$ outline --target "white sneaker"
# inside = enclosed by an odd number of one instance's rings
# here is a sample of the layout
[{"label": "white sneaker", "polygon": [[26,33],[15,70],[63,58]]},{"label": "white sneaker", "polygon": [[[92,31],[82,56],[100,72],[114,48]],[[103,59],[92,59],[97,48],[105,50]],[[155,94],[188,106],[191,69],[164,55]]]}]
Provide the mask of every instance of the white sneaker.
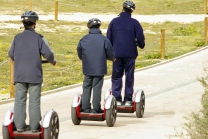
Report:
[{"label": "white sneaker", "polygon": [[121,106],[123,104],[119,101],[117,101],[117,106]]},{"label": "white sneaker", "polygon": [[125,104],[125,106],[132,106],[132,101],[126,101]]}]

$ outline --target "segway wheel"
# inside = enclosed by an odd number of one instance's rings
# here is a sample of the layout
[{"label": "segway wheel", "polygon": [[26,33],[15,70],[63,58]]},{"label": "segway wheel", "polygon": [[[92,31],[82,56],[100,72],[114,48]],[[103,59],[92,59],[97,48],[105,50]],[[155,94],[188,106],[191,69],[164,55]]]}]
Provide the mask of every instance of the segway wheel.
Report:
[{"label": "segway wheel", "polygon": [[71,108],[71,118],[74,125],[79,125],[81,123],[81,119],[79,118],[78,117],[76,112],[76,108],[72,107]]},{"label": "segway wheel", "polygon": [[44,139],[58,139],[59,131],[59,118],[57,112],[54,111],[52,114],[49,125],[49,127],[44,129]]},{"label": "segway wheel", "polygon": [[106,122],[108,127],[113,127],[116,121],[117,111],[117,106],[116,99],[113,97],[110,108],[111,109],[107,109],[106,112]]},{"label": "segway wheel", "polygon": [[136,114],[137,118],[142,118],[144,114],[145,104],[145,96],[143,90],[141,94],[140,102],[136,104]]},{"label": "segway wheel", "polygon": [[3,139],[11,139],[10,134],[9,136],[8,126],[4,126],[3,124],[2,129]]}]

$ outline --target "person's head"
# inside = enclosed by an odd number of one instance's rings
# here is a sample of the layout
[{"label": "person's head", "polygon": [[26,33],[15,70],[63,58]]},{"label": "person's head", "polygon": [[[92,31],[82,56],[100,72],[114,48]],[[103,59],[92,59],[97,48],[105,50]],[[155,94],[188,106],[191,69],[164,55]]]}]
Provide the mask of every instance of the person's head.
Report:
[{"label": "person's head", "polygon": [[25,29],[35,28],[36,22],[37,20],[38,22],[39,17],[36,12],[32,11],[28,11],[24,12],[21,16],[21,20],[23,24]]},{"label": "person's head", "polygon": [[89,29],[94,28],[95,28],[99,29],[101,25],[101,21],[97,18],[93,18],[89,20],[87,24],[87,26]]},{"label": "person's head", "polygon": [[133,2],[129,1],[125,1],[123,4],[123,11],[125,12],[132,13],[133,11],[134,9],[135,11],[135,4]]}]

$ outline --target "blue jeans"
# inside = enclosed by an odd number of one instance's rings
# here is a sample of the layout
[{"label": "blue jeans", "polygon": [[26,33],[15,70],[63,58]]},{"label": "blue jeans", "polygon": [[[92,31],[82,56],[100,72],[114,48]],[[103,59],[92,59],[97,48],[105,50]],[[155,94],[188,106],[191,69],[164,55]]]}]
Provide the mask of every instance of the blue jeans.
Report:
[{"label": "blue jeans", "polygon": [[122,91],[122,78],[125,72],[126,79],[125,82],[124,98],[124,102],[128,101],[132,101],[132,96],[134,89],[133,91],[134,83],[134,76],[135,62],[135,58],[129,58],[117,57],[115,62],[113,63],[112,80],[112,94],[115,96],[116,100],[122,102],[121,89]]},{"label": "blue jeans", "polygon": [[27,96],[27,92],[29,92],[29,120],[30,128],[31,130],[35,130],[39,128],[40,123],[41,119],[40,101],[41,91],[41,83],[15,83],[15,95],[14,114],[14,122],[17,129],[24,129],[26,124],[25,122],[26,118],[26,106]]}]

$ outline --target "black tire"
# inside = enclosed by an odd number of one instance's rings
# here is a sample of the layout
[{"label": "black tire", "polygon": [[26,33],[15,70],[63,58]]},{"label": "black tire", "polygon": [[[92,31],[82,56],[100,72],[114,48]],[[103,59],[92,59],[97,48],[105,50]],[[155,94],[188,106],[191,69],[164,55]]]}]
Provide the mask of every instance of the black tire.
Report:
[{"label": "black tire", "polygon": [[111,104],[111,105],[110,109],[107,109],[106,112],[106,122],[108,127],[113,127],[116,121],[117,113],[117,103],[115,97],[113,97]]},{"label": "black tire", "polygon": [[59,131],[59,118],[57,112],[54,111],[52,114],[49,125],[49,127],[44,129],[44,139],[58,139]]},{"label": "black tire", "polygon": [[74,125],[79,125],[81,123],[81,119],[79,118],[78,117],[76,112],[76,108],[72,107],[71,108],[71,118]]},{"label": "black tire", "polygon": [[4,126],[3,124],[2,129],[2,133],[3,139],[11,139],[10,134],[9,136],[8,126]]},{"label": "black tire", "polygon": [[136,114],[137,118],[142,118],[144,114],[145,106],[145,96],[143,90],[141,94],[140,102],[136,104]]}]

